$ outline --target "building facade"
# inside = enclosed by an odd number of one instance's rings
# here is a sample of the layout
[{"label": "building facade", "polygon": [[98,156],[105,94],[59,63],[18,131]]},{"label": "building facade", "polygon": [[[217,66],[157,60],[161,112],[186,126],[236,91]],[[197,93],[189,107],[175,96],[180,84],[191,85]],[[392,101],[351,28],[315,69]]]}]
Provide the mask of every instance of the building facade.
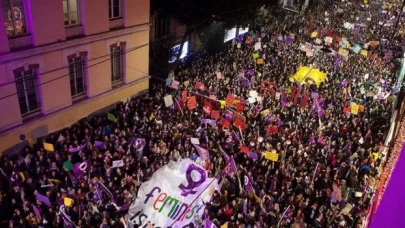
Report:
[{"label": "building facade", "polygon": [[183,36],[186,31],[186,26],[180,24],[177,19],[172,16],[168,15],[160,14],[157,12],[152,12],[151,17],[150,22],[151,20],[150,39],[152,41],[158,41],[169,38],[174,38],[175,40],[175,44],[177,44],[181,42]]},{"label": "building facade", "polygon": [[0,0],[0,16],[4,21],[0,27],[0,153],[26,139],[31,140],[42,135],[57,131],[69,126],[92,113],[116,102],[126,100],[130,97],[149,88],[149,40],[150,0]]}]

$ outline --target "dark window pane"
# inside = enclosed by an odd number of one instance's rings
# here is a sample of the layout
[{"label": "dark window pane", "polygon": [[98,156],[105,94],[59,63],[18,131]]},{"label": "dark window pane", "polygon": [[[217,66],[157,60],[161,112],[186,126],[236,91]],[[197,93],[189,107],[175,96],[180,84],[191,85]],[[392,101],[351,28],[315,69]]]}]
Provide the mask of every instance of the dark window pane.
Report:
[{"label": "dark window pane", "polygon": [[28,70],[20,73],[15,74],[15,80],[17,92],[18,100],[19,102],[21,115],[25,115],[36,111],[40,109],[37,95],[36,80],[36,72],[32,70]]},{"label": "dark window pane", "polygon": [[113,17],[119,17],[120,16],[119,7],[120,6],[114,6],[113,11]]},{"label": "dark window pane", "polygon": [[12,18],[14,21],[15,31],[15,35],[23,34],[27,33],[27,29],[25,19],[25,13],[23,0],[12,0],[13,9],[12,10],[9,14]]},{"label": "dark window pane", "polygon": [[71,89],[71,93],[72,97],[75,97],[81,95],[86,92],[85,91],[85,83],[84,72],[85,68],[84,63],[84,59],[81,57],[77,57],[69,60],[69,73]]}]

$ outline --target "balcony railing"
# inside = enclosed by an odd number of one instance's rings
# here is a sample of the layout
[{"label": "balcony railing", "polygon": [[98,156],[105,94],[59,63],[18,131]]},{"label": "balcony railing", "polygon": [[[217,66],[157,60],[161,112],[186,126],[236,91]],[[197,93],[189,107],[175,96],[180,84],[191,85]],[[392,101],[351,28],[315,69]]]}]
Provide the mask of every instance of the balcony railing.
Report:
[{"label": "balcony railing", "polygon": [[31,35],[27,35],[23,36],[15,37],[10,37],[9,40],[9,44],[10,50],[18,49],[21,48],[28,47],[32,46],[32,39]]},{"label": "balcony railing", "polygon": [[119,19],[114,19],[109,21],[109,26],[110,30],[114,30],[119,29],[124,27],[123,24],[123,19],[121,18],[117,18]]},{"label": "balcony railing", "polygon": [[83,35],[83,27],[81,25],[77,25],[79,26],[67,27],[65,28],[66,36],[67,39],[81,36]]}]

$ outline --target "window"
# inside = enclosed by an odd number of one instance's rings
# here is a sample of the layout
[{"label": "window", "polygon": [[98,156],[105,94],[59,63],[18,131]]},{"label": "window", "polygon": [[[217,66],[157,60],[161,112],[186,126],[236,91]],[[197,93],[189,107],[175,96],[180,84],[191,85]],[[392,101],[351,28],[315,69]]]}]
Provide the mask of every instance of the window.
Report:
[{"label": "window", "polygon": [[24,34],[28,33],[27,32],[27,28],[25,18],[25,14],[23,0],[2,0],[2,4],[4,19],[4,21],[8,37],[9,36],[14,36]]},{"label": "window", "polygon": [[39,111],[40,107],[38,100],[37,91],[37,77],[35,69],[30,69],[28,70],[22,70],[14,72],[15,76],[15,82],[17,91],[17,95],[19,103],[21,115],[25,116],[34,112]]},{"label": "window", "polygon": [[158,15],[155,20],[155,37],[156,39],[171,35],[170,34],[170,17],[168,16],[162,16]]},{"label": "window", "polygon": [[79,20],[78,1],[79,0],[63,0],[63,6],[64,20],[65,26],[77,25],[80,23]]},{"label": "window", "polygon": [[120,1],[122,0],[108,0],[109,4],[109,19],[116,19],[121,17],[120,5]]},{"label": "window", "polygon": [[70,78],[71,94],[72,98],[76,98],[81,96],[85,94],[86,93],[85,76],[85,57],[83,56],[80,56],[76,57],[72,57],[68,58],[69,78]]},{"label": "window", "polygon": [[123,66],[122,55],[122,47],[120,46],[114,46],[112,47],[111,48],[111,79],[113,84],[116,83],[122,82],[123,78],[123,69],[122,64]]}]

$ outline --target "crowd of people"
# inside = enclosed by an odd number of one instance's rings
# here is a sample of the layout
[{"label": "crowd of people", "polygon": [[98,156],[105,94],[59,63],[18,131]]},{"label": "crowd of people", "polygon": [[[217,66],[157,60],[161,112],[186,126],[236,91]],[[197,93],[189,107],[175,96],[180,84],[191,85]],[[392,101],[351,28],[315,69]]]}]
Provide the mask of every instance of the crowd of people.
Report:
[{"label": "crowd of people", "polygon": [[[204,227],[204,221],[209,220],[218,227],[225,224],[229,227],[363,227],[376,175],[383,155],[379,153],[382,149],[389,127],[394,98],[395,73],[399,65],[393,61],[396,52],[386,48],[398,16],[399,3],[348,1],[325,1],[303,14],[277,9],[269,9],[263,24],[238,37],[223,52],[212,54],[204,53],[196,55],[191,62],[186,62],[169,74],[170,80],[180,83],[177,89],[165,83],[150,85],[150,92],[118,106],[108,114],[99,115],[89,120],[83,120],[69,128],[49,135],[32,148],[27,148],[17,157],[1,156],[0,219],[3,227],[123,227],[128,225],[124,216],[129,205],[136,198],[138,188],[158,169],[172,160],[189,158],[201,164],[211,176],[224,176],[222,190],[215,192],[202,217],[195,219],[193,227]],[[229,105],[220,110],[220,118],[213,124],[201,123],[202,119],[213,118],[204,109],[205,103],[197,102],[197,107],[191,110],[181,105],[183,90],[188,92],[185,103],[195,92],[212,100],[226,100],[229,94],[243,104],[239,114],[244,117],[245,126],[241,129],[226,115],[237,111]],[[294,81],[292,77],[302,65],[327,73],[327,80],[317,85],[309,81]],[[198,138],[201,147],[210,150],[210,157],[203,162],[190,141],[191,137]],[[171,94],[175,99],[174,106],[166,107],[163,97]],[[229,158],[235,160],[237,172],[225,172],[229,166]],[[249,100],[251,90],[257,91],[262,99]],[[278,159],[270,160],[264,155],[268,152],[277,153]],[[326,36],[333,39],[328,48],[323,47]],[[368,53],[354,51],[357,43]],[[44,148],[44,143],[53,145],[54,149]],[[272,87],[262,85],[264,81],[271,82]],[[86,167],[74,167],[87,161]],[[113,161],[121,161],[124,165],[118,166]],[[248,182],[252,186],[252,191],[246,189]],[[349,53],[339,52],[344,47]],[[394,38],[393,43],[403,42]],[[135,138],[144,140],[134,142]]]}]

